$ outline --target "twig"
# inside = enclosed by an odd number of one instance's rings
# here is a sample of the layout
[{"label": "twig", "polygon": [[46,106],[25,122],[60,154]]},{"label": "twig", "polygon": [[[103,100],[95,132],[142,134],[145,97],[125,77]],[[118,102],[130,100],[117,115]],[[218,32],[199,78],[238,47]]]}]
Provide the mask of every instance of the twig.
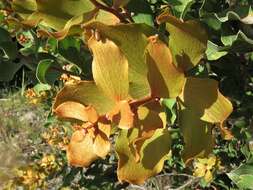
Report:
[{"label": "twig", "polygon": [[95,0],[90,0],[93,5],[97,7],[99,9],[101,9],[105,11],[109,12],[113,14],[120,19],[120,21],[124,23],[128,23],[128,20],[121,14],[115,9],[110,7],[108,7],[100,3]]},{"label": "twig", "polygon": [[139,106],[144,104],[148,102],[154,101],[157,99],[153,98],[150,94],[149,96],[147,96],[141,99],[134,100],[130,102],[130,106],[133,108],[135,108],[139,107]]}]

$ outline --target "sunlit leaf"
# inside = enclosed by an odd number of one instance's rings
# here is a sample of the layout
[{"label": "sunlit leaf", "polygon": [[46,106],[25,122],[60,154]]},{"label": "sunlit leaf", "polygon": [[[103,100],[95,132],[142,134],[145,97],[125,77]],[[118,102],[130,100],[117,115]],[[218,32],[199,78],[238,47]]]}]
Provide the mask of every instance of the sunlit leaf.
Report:
[{"label": "sunlit leaf", "polygon": [[[111,127],[109,124],[98,123],[98,133],[95,138],[94,141],[93,147],[94,151],[99,157],[103,158],[107,157],[105,156],[109,153],[111,146],[111,142],[110,144],[109,138]],[[102,131],[101,128],[105,129],[109,131],[109,134],[107,131],[107,134]]]},{"label": "sunlit leaf", "polygon": [[170,33],[169,40],[169,46],[172,52],[174,63],[179,67],[186,71],[192,68],[198,64],[203,57],[204,57],[207,45],[207,41],[208,37],[206,32],[202,26],[197,21],[191,20],[184,22],[168,14],[163,14],[158,17],[158,22],[161,23],[166,22],[166,30]]},{"label": "sunlit leaf", "polygon": [[133,113],[129,104],[127,101],[121,101],[119,106],[120,117],[120,121],[118,125],[119,128],[124,129],[129,129],[133,127],[134,119],[134,113]]},{"label": "sunlit leaf", "polygon": [[47,0],[42,2],[33,0],[27,0],[24,2],[20,0],[16,0],[12,2],[12,6],[16,13],[18,13],[25,20],[21,22],[25,25],[34,26],[41,24],[47,26],[56,30],[56,32],[48,31],[43,29],[38,30],[39,35],[44,35],[54,37],[58,39],[63,39],[66,35],[71,34],[82,34],[81,24],[96,20],[104,23],[111,24],[115,24],[119,22],[119,19],[113,14],[103,10],[96,9],[94,5],[88,0],[79,0],[75,1],[61,0]]},{"label": "sunlit leaf", "polygon": [[228,51],[227,53],[226,48],[219,47],[219,46],[210,41],[208,41],[207,49],[206,51],[206,55],[208,60],[217,60],[222,57],[228,54]]},{"label": "sunlit leaf", "polygon": [[71,19],[76,16],[78,16],[91,11],[95,8],[93,4],[88,0],[77,0],[73,1],[63,0],[46,0],[42,1],[28,0],[25,1],[21,0],[14,0],[12,4],[14,10],[26,19],[25,22],[27,24],[35,25],[40,22],[45,25],[53,28],[54,29],[59,30],[63,29],[66,23]]},{"label": "sunlit leaf", "polygon": [[92,67],[93,75],[95,82],[100,89],[108,96],[117,101],[123,100],[128,98],[128,90],[129,86],[128,81],[128,63],[125,56],[115,44],[111,41],[107,39],[102,39],[98,42],[93,36],[88,42],[88,44],[91,49],[93,53],[93,60]]},{"label": "sunlit leaf", "polygon": [[147,68],[145,58],[145,50],[148,42],[146,34],[147,36],[154,34],[152,28],[145,26],[147,25],[135,24],[121,25],[121,24],[113,26],[108,26],[97,22],[89,24],[85,28],[90,28],[97,29],[100,34],[105,37],[111,40],[118,46],[125,56],[127,58],[129,70],[129,93],[133,99],[138,99],[147,96],[150,92],[149,86],[147,78]]},{"label": "sunlit leaf", "polygon": [[142,146],[145,141],[146,140],[152,137],[157,129],[166,127],[166,120],[164,123],[162,116],[163,109],[164,108],[160,107],[160,110],[155,111],[147,108],[148,107],[142,106],[140,107],[139,107],[137,111],[137,115],[138,119],[135,120],[135,127],[138,126],[139,128],[139,133],[137,138],[132,142],[132,146],[134,147],[136,163],[137,162],[140,160],[140,154]]},{"label": "sunlit leaf", "polygon": [[185,77],[183,72],[178,70],[173,63],[172,56],[169,48],[164,43],[157,39],[154,39],[156,40],[150,42],[147,48],[147,62],[149,70],[148,75],[149,83],[151,88],[151,92],[154,97],[170,98],[174,98],[178,96],[181,92],[185,81]]},{"label": "sunlit leaf", "polygon": [[67,148],[67,156],[69,164],[74,166],[81,167],[87,167],[95,160],[99,158],[97,154],[95,154],[93,147],[93,139],[91,135],[87,134],[85,134],[83,130],[78,130],[72,135],[70,143]]},{"label": "sunlit leaf", "polygon": [[104,95],[102,91],[96,86],[94,82],[84,81],[80,82],[76,83],[78,84],[68,84],[57,94],[55,102],[53,108],[55,109],[61,104],[67,101],[72,101],[80,103],[86,106],[92,105],[95,109],[97,111],[98,115],[102,115],[105,114],[114,108],[115,104],[114,100],[111,99]]},{"label": "sunlit leaf", "polygon": [[220,93],[218,89],[218,82],[212,79],[191,78],[187,78],[187,80],[182,93],[179,98],[183,101],[184,106],[192,110],[201,120],[206,121],[212,123],[223,123],[231,113],[233,109],[231,102]]},{"label": "sunlit leaf", "polygon": [[252,163],[244,163],[246,164],[242,164],[241,166],[227,174],[232,181],[241,189],[251,189],[253,186],[253,168]]},{"label": "sunlit leaf", "polygon": [[87,107],[77,102],[66,101],[58,106],[55,110],[56,115],[62,118],[67,118],[76,119],[85,122],[89,121],[90,122],[94,123],[98,120],[98,116],[95,109],[91,106]]},{"label": "sunlit leaf", "polygon": [[117,174],[118,174],[118,179],[123,182],[124,181],[135,184],[143,184],[148,178],[157,174],[162,170],[164,162],[170,150],[170,133],[165,129],[158,129],[152,137],[144,142],[141,149],[140,158],[141,158],[139,162],[136,162],[135,155],[132,151],[133,147],[128,146],[134,139],[138,137],[138,129],[135,128],[130,130],[121,130],[121,131],[116,141],[116,151],[119,158]]}]

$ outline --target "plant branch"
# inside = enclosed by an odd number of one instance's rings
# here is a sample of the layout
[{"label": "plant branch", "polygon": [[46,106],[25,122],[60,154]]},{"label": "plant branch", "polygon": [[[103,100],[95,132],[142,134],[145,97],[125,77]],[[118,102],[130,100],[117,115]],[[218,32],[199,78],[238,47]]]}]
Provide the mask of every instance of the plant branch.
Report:
[{"label": "plant branch", "polygon": [[98,9],[102,9],[103,10],[109,12],[113,14],[120,19],[120,21],[124,23],[128,23],[127,19],[120,13],[115,9],[110,7],[108,7],[98,2],[96,1],[98,0],[90,0],[92,4],[98,8]]},{"label": "plant branch", "polygon": [[154,96],[148,95],[150,96],[147,96],[141,99],[134,100],[130,102],[130,106],[133,108],[136,108],[148,102],[155,101],[158,99],[153,97]]}]

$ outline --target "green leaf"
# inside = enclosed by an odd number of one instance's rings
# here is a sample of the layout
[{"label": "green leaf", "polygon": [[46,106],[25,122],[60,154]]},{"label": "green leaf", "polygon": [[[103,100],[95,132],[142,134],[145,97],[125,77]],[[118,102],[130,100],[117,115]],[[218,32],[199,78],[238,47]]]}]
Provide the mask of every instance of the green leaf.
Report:
[{"label": "green leaf", "polygon": [[45,59],[40,61],[37,67],[36,74],[36,76],[39,81],[40,82],[46,84],[52,84],[58,79],[61,74],[60,69],[61,71],[61,67],[55,60],[49,59]]},{"label": "green leaf", "polygon": [[0,81],[6,81],[4,82],[10,81],[12,80],[16,72],[22,67],[23,63],[20,62],[18,63],[13,62],[9,61],[4,61],[0,59]]},{"label": "green leaf", "polygon": [[228,48],[220,47],[212,42],[210,41],[208,41],[207,49],[206,51],[206,55],[208,60],[217,60],[222,57],[228,54],[228,51],[225,50]]},{"label": "green leaf", "polygon": [[177,118],[177,108],[176,103],[177,103],[176,99],[162,99],[162,106],[163,104],[166,108],[167,121],[170,125],[174,125],[175,122]]},{"label": "green leaf", "polygon": [[36,84],[33,88],[33,90],[37,93],[35,94],[40,94],[42,92],[51,90],[52,88],[50,85],[41,83]]},{"label": "green leaf", "polygon": [[159,16],[158,21],[160,23],[166,22],[166,30],[170,33],[169,40],[169,46],[172,52],[174,63],[185,71],[187,71],[197,65],[204,56],[206,50],[208,37],[206,32],[202,26],[197,22],[193,20],[189,20],[184,22],[168,14],[164,14]]},{"label": "green leaf", "polygon": [[195,3],[195,0],[171,0],[170,2],[171,8],[172,6],[173,13],[177,18],[184,19],[192,4]]},{"label": "green leaf", "polygon": [[72,63],[76,65],[81,69],[83,73],[90,73],[91,71],[91,65],[92,57],[88,49],[83,48],[82,45],[83,45],[80,39],[78,39],[69,36],[60,41],[58,41],[58,51],[60,55],[64,57],[67,61]]},{"label": "green leaf", "polygon": [[242,164],[241,166],[227,174],[232,181],[241,189],[252,189],[253,185],[253,167],[252,163],[245,163],[247,164]]},{"label": "green leaf", "polygon": [[230,48],[226,48],[233,52],[249,52],[253,51],[253,39],[249,38],[246,34],[239,30],[237,33],[234,33],[229,30],[229,28],[225,29],[223,29],[221,39],[224,45]]},{"label": "green leaf", "polygon": [[134,15],[132,17],[136,24],[137,23],[144,23],[148,25],[153,27],[154,25],[154,21],[152,10],[149,4],[146,0],[132,0],[128,3],[127,8],[127,10]]},{"label": "green leaf", "polygon": [[16,57],[18,53],[17,46],[15,42],[13,42],[11,37],[7,30],[4,29],[0,27],[0,58],[7,60],[14,60]]},{"label": "green leaf", "polygon": [[39,47],[39,44],[38,39],[36,35],[32,30],[27,30],[29,31],[23,31],[16,34],[16,38],[18,39],[19,44],[20,44],[24,47],[19,50],[23,55],[27,56],[31,54],[36,54]]}]

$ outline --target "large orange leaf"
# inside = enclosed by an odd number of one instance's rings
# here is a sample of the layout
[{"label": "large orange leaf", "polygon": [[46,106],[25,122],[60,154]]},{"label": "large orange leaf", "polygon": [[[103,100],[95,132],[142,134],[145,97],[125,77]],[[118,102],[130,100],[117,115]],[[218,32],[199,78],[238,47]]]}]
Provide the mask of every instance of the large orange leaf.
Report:
[{"label": "large orange leaf", "polygon": [[97,154],[99,157],[104,158],[109,153],[111,146],[111,144],[109,140],[110,132],[111,130],[111,126],[112,125],[108,124],[101,123],[99,121],[98,125],[96,137],[95,136],[93,147],[95,154]]},{"label": "large orange leaf", "polygon": [[204,56],[207,47],[207,43],[208,37],[206,32],[202,26],[197,21],[191,20],[184,22],[177,18],[173,16],[166,13],[159,16],[157,21],[160,23],[166,22],[166,28],[170,34],[169,39],[169,46],[172,51],[173,59],[175,64],[179,67],[186,71],[192,68],[197,65]]},{"label": "large orange leaf", "polygon": [[70,144],[68,145],[67,150],[67,156],[69,164],[74,166],[81,167],[87,167],[95,160],[99,158],[97,154],[94,152],[93,145],[93,138],[91,135],[87,134],[85,134],[83,130],[79,130],[75,132],[74,132],[71,138]]},{"label": "large orange leaf", "polygon": [[100,89],[108,96],[117,101],[123,100],[128,98],[129,83],[128,82],[128,64],[127,59],[115,43],[107,39],[102,39],[97,41],[95,37],[91,37],[88,42],[88,44],[91,49],[93,53],[93,58],[92,69],[93,75],[95,82]]},{"label": "large orange leaf", "polygon": [[77,102],[67,101],[58,106],[55,110],[55,112],[59,117],[64,118],[76,119],[85,122],[89,121],[89,122],[93,123],[97,122],[98,118],[98,116],[96,110],[91,106],[84,106],[84,105]]},{"label": "large orange leaf", "polygon": [[134,117],[135,114],[132,111],[128,101],[127,100],[123,100],[118,102],[114,108],[111,112],[107,114],[108,119],[114,122],[115,123],[117,123],[118,127],[122,129],[129,129],[133,127]]},{"label": "large orange leaf", "polygon": [[88,106],[92,105],[95,109],[97,111],[98,115],[102,115],[107,113],[115,107],[115,101],[109,98],[105,95],[103,93],[96,85],[94,82],[84,81],[82,81],[75,84],[66,84],[62,90],[57,94],[53,107],[54,110],[63,103],[70,101],[72,102],[76,102],[85,105],[83,106]]},{"label": "large orange leaf", "polygon": [[178,96],[181,92],[186,79],[183,72],[178,70],[175,66],[174,66],[170,49],[166,46],[167,45],[155,37],[154,37],[152,38],[151,38],[150,42],[147,48],[147,53],[148,75],[149,83],[151,87],[152,94],[154,97],[169,98],[174,98]]}]

